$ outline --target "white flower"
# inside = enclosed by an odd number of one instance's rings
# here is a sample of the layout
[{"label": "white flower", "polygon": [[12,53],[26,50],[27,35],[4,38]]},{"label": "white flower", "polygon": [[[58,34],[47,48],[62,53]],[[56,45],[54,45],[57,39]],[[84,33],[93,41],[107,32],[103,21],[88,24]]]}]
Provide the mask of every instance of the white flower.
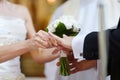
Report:
[{"label": "white flower", "polygon": [[59,20],[55,20],[55,21],[48,25],[48,27],[47,27],[50,32],[55,32],[55,30],[58,24],[59,24]]},{"label": "white flower", "polygon": [[79,23],[75,20],[73,16],[68,15],[64,15],[60,17],[50,24],[49,24],[47,28],[48,28],[48,31],[53,32],[55,32],[56,27],[57,27],[60,22],[64,24],[66,28],[67,29],[71,29],[72,27],[74,32],[79,32],[80,28],[80,27]]}]

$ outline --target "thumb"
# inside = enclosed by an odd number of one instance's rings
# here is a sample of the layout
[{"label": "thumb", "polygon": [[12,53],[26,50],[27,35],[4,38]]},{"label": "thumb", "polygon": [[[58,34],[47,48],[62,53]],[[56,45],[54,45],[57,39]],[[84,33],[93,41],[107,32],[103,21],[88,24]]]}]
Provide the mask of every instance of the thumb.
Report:
[{"label": "thumb", "polygon": [[63,34],[63,38],[69,37],[67,35]]}]

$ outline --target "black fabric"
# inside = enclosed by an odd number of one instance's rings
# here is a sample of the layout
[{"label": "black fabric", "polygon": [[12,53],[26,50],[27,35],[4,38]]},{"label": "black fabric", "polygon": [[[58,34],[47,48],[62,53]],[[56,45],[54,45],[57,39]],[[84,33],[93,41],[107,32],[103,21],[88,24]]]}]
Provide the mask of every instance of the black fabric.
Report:
[{"label": "black fabric", "polygon": [[[110,70],[111,80],[120,80],[120,32],[119,28],[115,30],[113,30],[111,31],[110,38],[110,45],[109,49],[110,47],[109,52],[111,61],[110,64],[111,62],[110,67],[111,72]],[[120,28],[120,25],[119,26]]]},{"label": "black fabric", "polygon": [[[89,34],[88,34],[85,39],[84,44],[83,53],[83,57],[88,60],[94,60],[99,59],[99,52],[98,45],[99,47],[98,42],[98,32],[93,32]],[[108,67],[107,70],[107,75],[108,75],[112,74],[110,73],[111,71],[110,72],[111,68],[110,66],[107,66]],[[112,58],[108,57],[108,65],[110,65],[111,61],[111,59]],[[106,33],[107,35],[105,36],[108,36],[108,33],[112,30],[107,30]],[[108,54],[107,53],[107,55],[108,55]]]},{"label": "black fabric", "polygon": [[[99,59],[99,50],[98,46],[99,48],[98,41],[98,34],[100,33],[97,32],[93,32],[89,34],[85,37],[83,51],[83,57],[87,59],[88,60],[94,60],[92,59],[96,60],[94,59]],[[106,41],[107,39],[106,43],[107,47],[107,51],[108,51],[108,47],[109,41],[108,42],[109,38],[109,34],[111,30],[110,29],[105,31],[106,37]]]},{"label": "black fabric", "polygon": [[[111,80],[120,80],[120,20],[117,28],[118,29],[106,30],[109,32],[109,36],[108,41],[109,42],[108,53],[109,54],[108,57],[108,74],[112,75],[111,76]],[[85,39],[84,44],[83,54],[84,58],[89,59],[87,60],[95,59],[93,60],[98,59],[99,59],[99,55],[98,51],[99,53],[98,46],[98,32],[93,32],[89,34],[88,34]]]},{"label": "black fabric", "polygon": [[98,55],[99,57],[98,51],[99,53],[98,48],[98,32],[93,32],[89,34],[85,37],[84,44],[83,53],[83,57],[87,59],[88,60],[98,59],[99,58]]},{"label": "black fabric", "polygon": [[[83,57],[89,60],[95,59],[99,59],[99,52],[98,45],[99,47],[98,42],[98,32],[93,32],[91,33],[90,33],[85,37],[83,51]],[[110,30],[110,29],[105,31],[107,35],[106,34],[107,38],[105,39],[107,39],[106,43],[107,41],[107,49],[109,50],[107,50],[109,54],[109,56],[113,56],[112,53],[114,52],[115,57],[116,56],[120,56],[118,53],[120,52],[117,50],[120,50],[120,44],[119,46],[120,42],[120,19],[117,27],[117,29],[114,29]]]}]

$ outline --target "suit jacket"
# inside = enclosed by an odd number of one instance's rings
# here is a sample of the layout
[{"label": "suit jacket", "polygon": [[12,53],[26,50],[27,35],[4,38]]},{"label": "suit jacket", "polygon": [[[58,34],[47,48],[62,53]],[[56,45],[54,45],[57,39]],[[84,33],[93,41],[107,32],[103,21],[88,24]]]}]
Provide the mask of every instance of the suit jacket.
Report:
[{"label": "suit jacket", "polygon": [[[111,80],[120,80],[120,76],[119,78],[120,74],[120,19],[119,22],[117,29],[112,29],[106,30],[107,36],[108,37],[106,42],[109,43],[106,45],[108,45],[107,49],[108,53],[107,52],[108,58],[108,74],[112,75],[111,76]],[[84,43],[83,54],[84,58],[86,58],[88,60],[92,60],[99,59],[99,55],[98,40],[98,32],[93,32],[89,34],[88,34],[85,39]]]}]

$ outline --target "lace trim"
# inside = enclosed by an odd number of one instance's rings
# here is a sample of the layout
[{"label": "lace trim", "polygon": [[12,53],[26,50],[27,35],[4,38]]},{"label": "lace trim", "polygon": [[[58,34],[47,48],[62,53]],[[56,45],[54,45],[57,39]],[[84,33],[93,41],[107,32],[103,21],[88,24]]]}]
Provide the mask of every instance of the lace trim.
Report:
[{"label": "lace trim", "polygon": [[21,73],[21,74],[17,76],[14,74],[9,74],[11,73],[7,74],[0,74],[0,80],[25,80],[25,78],[24,74]]}]

